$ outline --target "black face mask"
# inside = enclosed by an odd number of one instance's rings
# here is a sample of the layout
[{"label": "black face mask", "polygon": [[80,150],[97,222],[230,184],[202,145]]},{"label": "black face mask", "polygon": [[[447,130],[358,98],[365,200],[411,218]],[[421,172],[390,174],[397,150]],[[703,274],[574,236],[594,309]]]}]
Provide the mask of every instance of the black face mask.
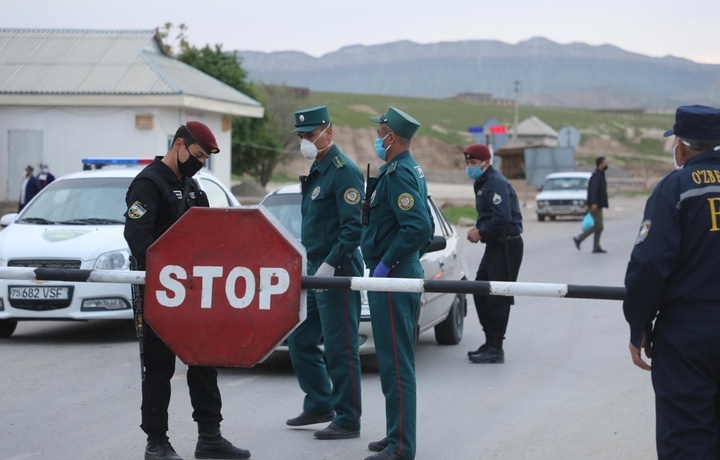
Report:
[{"label": "black face mask", "polygon": [[183,177],[191,177],[195,175],[203,166],[203,162],[199,160],[193,155],[189,153],[189,158],[184,162],[180,162],[178,158],[177,162],[177,166],[180,173]]}]

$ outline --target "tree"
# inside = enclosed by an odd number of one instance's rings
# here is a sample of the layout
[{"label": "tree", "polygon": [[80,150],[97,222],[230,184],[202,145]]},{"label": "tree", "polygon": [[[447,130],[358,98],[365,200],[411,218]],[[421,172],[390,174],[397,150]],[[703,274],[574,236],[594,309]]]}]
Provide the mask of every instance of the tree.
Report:
[{"label": "tree", "polygon": [[263,173],[269,179],[277,163],[286,155],[298,155],[298,139],[296,134],[291,131],[295,122],[294,113],[303,107],[307,91],[301,91],[282,85],[264,85],[257,87],[261,98],[264,102],[265,112],[268,118],[267,130],[283,147],[277,156],[266,156],[261,160]]},{"label": "tree", "polygon": [[[232,127],[231,158],[232,172],[239,175],[246,174],[251,176],[263,186],[269,181],[276,163],[284,151],[281,142],[282,136],[277,136],[277,130],[273,128],[267,110],[263,118],[233,117]],[[209,75],[252,98],[262,103],[261,94],[249,80],[247,73],[241,66],[236,54],[223,52],[221,45],[217,44],[212,48],[208,45],[202,48],[191,46],[186,39],[187,28],[181,24],[175,40],[179,49],[177,59]],[[165,50],[169,55],[173,55],[173,48],[167,41],[172,32],[173,27],[172,23],[167,23],[157,31]]]},{"label": "tree", "polygon": [[157,28],[157,33],[162,45],[164,52],[169,56],[175,56],[175,47],[179,49],[183,49],[189,46],[186,33],[187,31],[187,26],[182,23],[178,26],[178,30],[172,43],[169,38],[174,28],[173,24],[171,22],[167,22],[162,27]]}]

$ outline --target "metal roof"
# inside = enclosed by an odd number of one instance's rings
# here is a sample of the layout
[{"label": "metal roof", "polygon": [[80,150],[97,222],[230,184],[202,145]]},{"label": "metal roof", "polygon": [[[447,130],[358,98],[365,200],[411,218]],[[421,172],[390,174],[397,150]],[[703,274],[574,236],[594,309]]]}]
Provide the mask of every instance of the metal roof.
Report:
[{"label": "metal roof", "polygon": [[517,124],[517,134],[520,136],[545,136],[557,138],[557,131],[535,116],[532,116]]},{"label": "metal roof", "polygon": [[186,96],[248,106],[262,115],[262,107],[260,103],[214,78],[163,53],[155,30],[71,30],[49,29],[0,29],[0,95],[89,95],[122,96],[155,95]]}]

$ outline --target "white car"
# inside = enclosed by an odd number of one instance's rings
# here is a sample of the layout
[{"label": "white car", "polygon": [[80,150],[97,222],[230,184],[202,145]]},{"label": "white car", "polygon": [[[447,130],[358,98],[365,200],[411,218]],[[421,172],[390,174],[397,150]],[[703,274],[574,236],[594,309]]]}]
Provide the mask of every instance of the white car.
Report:
[{"label": "white car", "polygon": [[539,221],[543,221],[547,218],[554,220],[559,216],[583,216],[587,211],[586,199],[589,180],[592,174],[588,172],[560,172],[549,174],[536,197],[536,212]]},{"label": "white car", "polygon": [[[18,214],[14,213],[3,216],[0,223],[4,228],[0,233],[0,266],[71,269],[128,270],[130,253],[123,235],[126,192],[132,180],[150,160],[131,160],[87,159],[86,164],[131,164],[131,166],[112,166],[69,174],[57,179],[45,188]],[[11,280],[0,280],[0,338],[9,338],[15,330],[18,321],[33,320],[57,320],[132,319],[131,289],[129,284],[104,283],[43,282]],[[240,205],[228,188],[208,172],[202,170],[194,176],[207,194],[211,207],[224,207]]]},{"label": "white car", "polygon": [[[430,196],[427,200],[435,222],[435,242],[421,260],[426,280],[459,280],[466,279],[466,266],[460,250],[459,237],[455,229],[447,220]],[[435,337],[438,343],[452,345],[458,344],[462,340],[464,321],[467,311],[466,295],[462,294],[444,293],[423,293],[421,310],[416,331],[416,336],[434,327]],[[268,194],[260,204],[264,206],[299,240],[301,235],[301,197],[299,183],[281,187]],[[375,349],[370,322],[370,313],[366,293],[362,291],[362,305],[359,334],[360,354],[375,354]],[[277,350],[287,351],[287,346],[283,343]]]}]

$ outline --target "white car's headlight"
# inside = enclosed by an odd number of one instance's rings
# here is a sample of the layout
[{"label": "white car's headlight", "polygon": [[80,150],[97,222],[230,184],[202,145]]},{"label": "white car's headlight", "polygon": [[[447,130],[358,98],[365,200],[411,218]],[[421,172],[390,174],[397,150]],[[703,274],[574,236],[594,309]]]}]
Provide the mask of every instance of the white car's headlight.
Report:
[{"label": "white car's headlight", "polygon": [[124,250],[115,251],[103,254],[97,258],[94,269],[99,270],[129,270],[129,261],[130,253],[129,249],[122,249]]}]

